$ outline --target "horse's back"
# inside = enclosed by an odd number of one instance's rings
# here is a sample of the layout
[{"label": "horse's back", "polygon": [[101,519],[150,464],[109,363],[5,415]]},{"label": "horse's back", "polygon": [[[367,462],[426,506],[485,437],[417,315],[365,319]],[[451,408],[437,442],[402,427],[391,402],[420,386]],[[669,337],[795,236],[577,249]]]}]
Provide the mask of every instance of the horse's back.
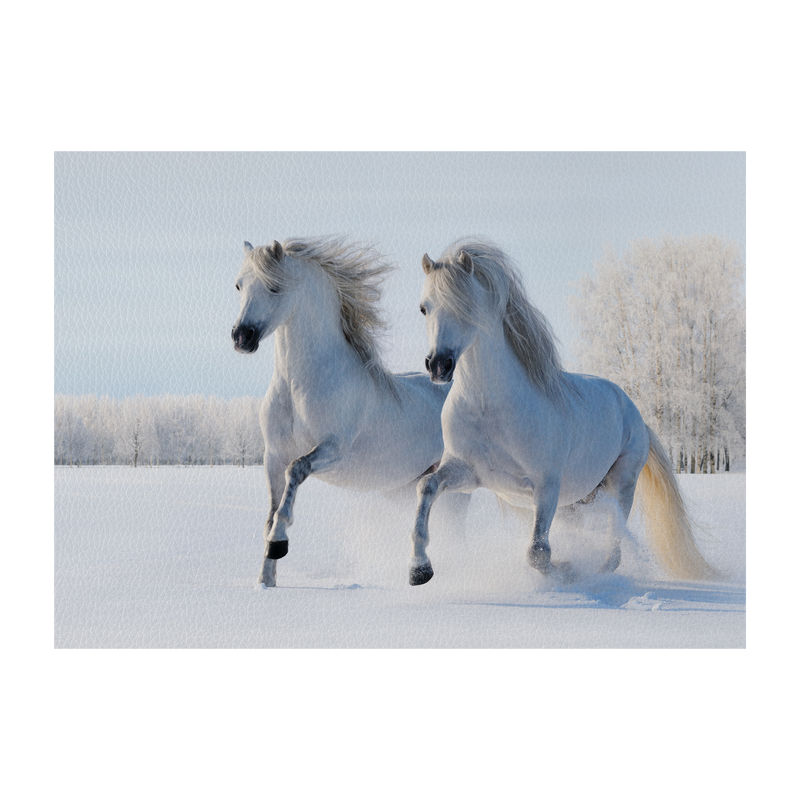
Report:
[{"label": "horse's back", "polygon": [[564,378],[573,391],[570,394],[569,412],[576,421],[586,418],[604,421],[614,435],[618,435],[624,439],[647,432],[639,410],[625,391],[617,384],[607,379],[596,376],[572,373],[564,373]]},{"label": "horse's back", "polygon": [[564,373],[564,378],[570,388],[571,412],[574,416],[579,417],[587,413],[595,417],[602,414],[612,414],[626,433],[634,433],[644,426],[639,410],[625,391],[617,384],[607,379],[591,375],[575,373]]}]

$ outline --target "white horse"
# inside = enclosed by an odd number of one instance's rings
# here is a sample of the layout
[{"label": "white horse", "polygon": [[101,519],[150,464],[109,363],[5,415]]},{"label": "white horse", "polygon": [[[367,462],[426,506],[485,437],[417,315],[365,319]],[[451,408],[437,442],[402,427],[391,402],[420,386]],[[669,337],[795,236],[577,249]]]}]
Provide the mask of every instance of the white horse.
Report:
[{"label": "white horse", "polygon": [[329,238],[294,239],[255,248],[245,242],[245,258],[235,284],[241,296],[240,312],[231,333],[236,351],[254,354],[262,340],[275,333],[273,376],[261,410],[260,421],[265,443],[264,463],[271,504],[264,531],[265,551],[257,588],[276,586],[276,561],[288,553],[287,529],[292,523],[293,507],[299,485],[311,475],[338,487],[386,492],[414,486],[421,475],[435,467],[442,455],[441,410],[449,387],[433,386],[424,373],[392,375],[380,363],[376,339],[383,325],[377,306],[382,278],[391,267],[373,250]]},{"label": "white horse", "polygon": [[[520,277],[505,254],[494,245],[477,240],[460,240],[451,245],[436,263],[425,254],[422,261],[425,277],[420,309],[425,316],[430,350],[425,362],[433,383],[454,382],[443,409],[444,455],[436,471],[420,479],[410,575],[412,586],[430,581],[434,573],[427,552],[429,511],[441,492],[469,492],[485,486],[511,506],[528,510],[533,522],[527,560],[542,573],[554,572],[569,580],[570,566],[553,562],[548,536],[557,507],[590,501],[600,489],[616,500],[627,521],[637,487],[645,506],[649,542],[662,566],[674,576],[692,579],[710,578],[716,574],[699,552],[669,460],[653,432],[646,425],[636,407],[620,387],[601,378],[562,372],[550,324],[527,300]],[[621,561],[620,539],[616,537],[602,570],[614,571]]]}]

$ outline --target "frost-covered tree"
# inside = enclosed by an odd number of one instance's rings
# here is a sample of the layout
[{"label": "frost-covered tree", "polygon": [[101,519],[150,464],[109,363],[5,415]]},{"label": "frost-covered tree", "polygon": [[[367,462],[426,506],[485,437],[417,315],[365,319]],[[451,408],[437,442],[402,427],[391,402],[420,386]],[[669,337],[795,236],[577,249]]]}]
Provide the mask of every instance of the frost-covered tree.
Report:
[{"label": "frost-covered tree", "polygon": [[86,461],[86,456],[91,438],[91,429],[86,425],[78,407],[78,401],[82,398],[74,398],[63,395],[56,395],[55,402],[55,453],[56,463],[72,466],[79,466]]},{"label": "frost-covered tree", "polygon": [[609,378],[624,388],[670,451],[677,471],[708,472],[729,469],[732,459],[744,456],[745,428],[745,342],[744,267],[737,244],[711,235],[675,239],[665,235],[659,242],[644,238],[633,242],[621,255],[608,245],[590,275],[585,275],[577,282],[571,304],[580,332],[575,348],[581,370]]},{"label": "frost-covered tree", "polygon": [[149,460],[152,465],[156,452],[156,439],[152,411],[152,404],[144,397],[138,395],[132,398],[126,398],[119,403],[118,426],[118,432],[116,442],[118,452],[127,463],[134,467]]}]

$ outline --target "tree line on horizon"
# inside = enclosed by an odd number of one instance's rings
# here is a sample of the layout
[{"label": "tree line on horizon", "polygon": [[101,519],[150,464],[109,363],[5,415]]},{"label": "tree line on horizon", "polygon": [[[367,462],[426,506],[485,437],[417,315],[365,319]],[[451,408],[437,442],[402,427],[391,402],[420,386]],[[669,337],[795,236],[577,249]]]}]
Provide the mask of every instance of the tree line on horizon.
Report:
[{"label": "tree line on horizon", "polygon": [[118,399],[102,395],[61,395],[55,397],[55,464],[64,466],[103,465],[157,466],[164,465],[233,465],[242,467],[262,463],[264,447],[257,414],[263,398],[242,397],[223,400],[215,397],[168,395],[146,397],[141,395]]}]

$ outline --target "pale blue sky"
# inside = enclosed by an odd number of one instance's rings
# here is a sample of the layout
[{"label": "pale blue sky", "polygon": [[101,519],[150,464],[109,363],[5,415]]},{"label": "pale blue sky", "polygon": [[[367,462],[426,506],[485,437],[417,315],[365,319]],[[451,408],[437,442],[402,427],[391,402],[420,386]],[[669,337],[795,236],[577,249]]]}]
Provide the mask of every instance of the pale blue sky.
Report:
[{"label": "pale blue sky", "polygon": [[387,365],[397,370],[422,369],[426,347],[423,320],[416,307],[422,282],[421,257],[424,251],[435,257],[454,239],[471,233],[490,237],[518,262],[531,298],[552,322],[568,361],[574,332],[567,307],[572,281],[592,267],[607,240],[620,249],[635,237],[713,233],[738,241],[745,253],[745,155],[734,153],[58,153],[55,162],[55,390],[59,393],[155,394],[258,395],[266,390],[272,366],[272,348],[266,342],[252,358],[234,353],[229,333],[239,307],[234,286],[245,238],[256,245],[294,236],[338,234],[373,243],[399,265],[386,282],[384,302],[391,325],[384,352]]}]

